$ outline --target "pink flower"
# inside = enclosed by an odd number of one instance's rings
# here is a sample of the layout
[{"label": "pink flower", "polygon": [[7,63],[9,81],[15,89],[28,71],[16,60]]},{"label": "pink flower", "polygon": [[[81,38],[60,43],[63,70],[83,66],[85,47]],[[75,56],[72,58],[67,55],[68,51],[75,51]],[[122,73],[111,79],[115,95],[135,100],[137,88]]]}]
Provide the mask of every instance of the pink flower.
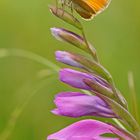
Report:
[{"label": "pink flower", "polygon": [[84,116],[95,116],[102,117],[113,118],[117,117],[112,111],[109,107],[103,100],[98,97],[93,95],[89,95],[77,92],[64,92],[57,94],[54,101],[57,107],[56,109],[52,110],[53,113],[57,115],[67,116],[70,117],[75,117],[73,118]]},{"label": "pink flower", "polygon": [[[134,138],[125,132],[121,129],[116,127],[109,124],[104,123],[99,121],[88,119],[90,120],[83,120],[75,123],[55,133],[48,136],[47,140],[122,140],[120,139],[127,140],[134,140]],[[105,134],[114,134],[114,137],[107,137],[102,135]]]},{"label": "pink flower", "polygon": [[60,75],[60,80],[65,83],[68,84],[73,87],[87,90],[95,90],[91,88],[84,83],[84,80],[87,79],[92,80],[94,82],[98,83],[98,85],[101,85],[99,86],[109,89],[107,90],[111,90],[108,88],[110,88],[107,82],[101,78],[92,74],[88,73],[86,73],[82,72],[67,68],[63,69],[61,69],[60,72],[59,77]]}]

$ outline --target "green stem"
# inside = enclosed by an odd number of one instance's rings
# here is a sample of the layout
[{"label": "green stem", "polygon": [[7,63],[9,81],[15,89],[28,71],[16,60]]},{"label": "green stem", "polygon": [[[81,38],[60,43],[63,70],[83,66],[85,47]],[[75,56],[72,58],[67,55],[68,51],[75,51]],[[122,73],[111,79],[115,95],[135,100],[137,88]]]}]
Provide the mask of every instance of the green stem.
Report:
[{"label": "green stem", "polygon": [[139,121],[140,120],[138,112],[138,107],[137,98],[135,90],[134,81],[133,73],[131,72],[129,72],[128,75],[128,83],[130,91],[131,97],[132,112],[132,113],[137,121]]},{"label": "green stem", "polygon": [[[133,136],[131,137],[135,140],[137,140],[136,136],[130,132],[122,125],[120,121],[114,118],[112,120],[123,130],[131,136]],[[122,138],[122,140],[123,140],[123,139]]]},{"label": "green stem", "polygon": [[12,56],[21,57],[32,60],[33,61],[37,62],[50,68],[51,69],[52,69],[57,72],[59,71],[59,67],[50,61],[48,59],[41,56],[32,52],[20,49],[14,48],[11,49],[11,48],[8,49],[2,48],[0,50],[0,56],[1,58],[4,57]]}]

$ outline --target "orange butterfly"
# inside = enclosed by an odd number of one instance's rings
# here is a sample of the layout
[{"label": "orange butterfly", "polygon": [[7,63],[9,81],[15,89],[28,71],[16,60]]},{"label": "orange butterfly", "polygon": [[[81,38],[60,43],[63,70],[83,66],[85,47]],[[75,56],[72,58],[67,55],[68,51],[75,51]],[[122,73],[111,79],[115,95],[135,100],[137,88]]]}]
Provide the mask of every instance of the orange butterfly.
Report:
[{"label": "orange butterfly", "polygon": [[[106,9],[110,2],[110,0],[66,0],[67,1],[72,4],[72,6],[76,11],[79,15],[85,19],[93,19],[91,18],[97,15],[97,14],[101,12],[105,9]],[[65,0],[61,0],[64,1],[65,1]]]}]

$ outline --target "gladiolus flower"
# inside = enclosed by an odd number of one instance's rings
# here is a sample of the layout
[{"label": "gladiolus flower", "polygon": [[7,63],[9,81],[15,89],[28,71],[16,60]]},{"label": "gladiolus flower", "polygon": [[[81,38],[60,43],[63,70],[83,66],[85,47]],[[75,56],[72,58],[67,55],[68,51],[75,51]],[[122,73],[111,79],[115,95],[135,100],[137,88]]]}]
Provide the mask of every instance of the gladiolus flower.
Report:
[{"label": "gladiolus flower", "polygon": [[104,88],[109,88],[109,86],[106,81],[97,76],[87,73],[81,72],[74,70],[66,68],[61,70],[60,71],[60,80],[65,83],[71,85],[72,87],[88,90],[95,90],[85,84],[84,81],[84,79],[88,79],[93,81],[97,83],[101,86],[106,87]]},{"label": "gladiolus flower", "polygon": [[[125,132],[121,129],[117,128],[116,127],[111,125],[112,124],[108,124],[98,121],[88,119],[90,120],[83,120],[75,123],[53,134],[49,136],[48,136],[47,140],[118,140],[122,139],[127,140],[134,140],[134,138]],[[114,134],[114,137],[110,137],[102,136],[105,134]]]},{"label": "gladiolus flower", "polygon": [[71,117],[91,116],[95,116],[111,118],[116,117],[116,116],[109,107],[103,100],[98,97],[93,95],[89,95],[77,92],[63,92],[58,94],[57,94],[54,101],[57,107],[57,108],[52,111],[54,114],[59,115]]}]

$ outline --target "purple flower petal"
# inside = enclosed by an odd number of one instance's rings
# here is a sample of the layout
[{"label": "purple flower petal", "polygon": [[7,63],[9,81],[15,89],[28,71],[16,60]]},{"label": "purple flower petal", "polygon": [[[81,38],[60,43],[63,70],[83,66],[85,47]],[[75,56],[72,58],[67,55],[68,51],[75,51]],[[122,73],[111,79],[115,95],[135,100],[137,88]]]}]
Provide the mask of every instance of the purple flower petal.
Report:
[{"label": "purple flower petal", "polygon": [[[51,139],[60,140],[120,140],[119,136],[120,137],[126,140],[133,140],[131,136],[130,135],[125,133],[124,131],[113,126],[99,121],[88,119],[90,120],[83,120],[75,123],[55,133],[49,136],[48,136],[47,140],[53,140]],[[101,135],[105,134],[107,133],[114,134],[115,134],[115,136],[114,138],[110,137],[105,137]]]},{"label": "purple flower petal", "polygon": [[88,86],[84,83],[84,79],[90,79],[96,82],[102,86],[107,87],[109,87],[107,83],[102,79],[96,76],[92,75],[88,73],[85,73],[70,69],[66,68],[64,70],[63,68],[60,72],[60,80],[65,83],[71,85],[72,87],[88,90],[93,90],[92,88]]},{"label": "purple flower petal", "polygon": [[72,58],[71,54],[65,51],[56,51],[56,53],[55,53],[57,61],[59,61],[66,64],[77,67],[82,68],[83,68],[83,66],[74,60]]},{"label": "purple flower petal", "polygon": [[57,115],[59,115],[71,117],[91,116],[95,116],[106,117],[110,118],[117,117],[115,115],[108,106],[103,100],[96,96],[84,94],[77,92],[62,92],[57,95],[54,101],[57,107],[56,109],[52,110],[53,113]]},{"label": "purple flower petal", "polygon": [[68,37],[76,38],[79,42],[83,43],[84,41],[84,39],[80,36],[75,33],[70,31],[63,28],[59,28],[53,27],[55,28],[51,28],[51,32],[53,36],[57,39],[61,41],[65,41],[64,35],[63,37],[62,34],[65,34],[70,36]]}]

